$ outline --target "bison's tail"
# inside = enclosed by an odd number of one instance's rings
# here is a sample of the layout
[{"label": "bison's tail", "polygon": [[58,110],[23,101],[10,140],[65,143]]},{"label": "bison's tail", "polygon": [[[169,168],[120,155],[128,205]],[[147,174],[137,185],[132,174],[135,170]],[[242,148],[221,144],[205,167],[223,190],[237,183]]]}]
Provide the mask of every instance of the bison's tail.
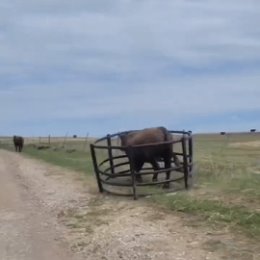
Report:
[{"label": "bison's tail", "polygon": [[159,128],[162,132],[164,136],[164,141],[169,141],[169,134],[168,130],[164,127],[159,127]]}]

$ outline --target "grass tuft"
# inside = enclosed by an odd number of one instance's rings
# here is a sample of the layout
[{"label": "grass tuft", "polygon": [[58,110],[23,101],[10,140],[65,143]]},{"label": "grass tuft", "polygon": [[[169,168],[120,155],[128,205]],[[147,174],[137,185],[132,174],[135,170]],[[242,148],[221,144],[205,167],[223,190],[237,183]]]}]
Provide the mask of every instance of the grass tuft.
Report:
[{"label": "grass tuft", "polygon": [[182,193],[171,196],[159,195],[152,196],[149,200],[155,203],[160,205],[166,209],[190,214],[199,216],[211,223],[224,222],[229,225],[232,229],[239,229],[249,235],[260,239],[260,213],[250,211],[246,208],[242,206],[228,206],[224,205],[221,201],[215,201],[204,199],[205,200],[188,197],[187,194],[180,194]]}]

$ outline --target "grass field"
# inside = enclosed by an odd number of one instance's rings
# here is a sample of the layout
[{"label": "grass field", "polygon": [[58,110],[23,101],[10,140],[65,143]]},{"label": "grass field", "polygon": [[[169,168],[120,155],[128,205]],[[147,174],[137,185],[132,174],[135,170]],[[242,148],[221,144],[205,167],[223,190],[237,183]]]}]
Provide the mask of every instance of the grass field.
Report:
[{"label": "grass field", "polygon": [[[194,187],[188,191],[181,191],[169,194],[157,195],[152,196],[145,199],[150,203],[168,210],[176,211],[193,216],[199,221],[203,221],[217,227],[232,229],[260,240],[260,133],[249,133],[247,134],[233,134],[221,135],[207,134],[194,136],[194,158],[196,170]],[[91,158],[89,148],[89,143],[94,139],[67,139],[57,138],[51,140],[50,145],[47,139],[26,139],[26,143],[24,153],[36,158],[58,165],[79,171],[94,178]],[[13,150],[11,140],[3,137],[0,141],[0,147]]]}]

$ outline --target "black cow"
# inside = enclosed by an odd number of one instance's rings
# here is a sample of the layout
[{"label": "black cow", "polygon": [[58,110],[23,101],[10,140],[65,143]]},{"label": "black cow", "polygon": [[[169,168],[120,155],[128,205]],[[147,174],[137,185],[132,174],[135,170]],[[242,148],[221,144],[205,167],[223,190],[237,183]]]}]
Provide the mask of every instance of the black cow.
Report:
[{"label": "black cow", "polygon": [[[168,142],[173,140],[171,133],[164,127],[158,127],[156,128],[147,128],[142,130],[134,131],[127,132],[120,135],[122,150],[125,152],[129,159],[132,159],[132,163],[134,170],[138,173],[142,168],[145,162],[150,163],[155,171],[160,169],[158,162],[158,160],[163,159],[165,169],[170,168],[171,166],[171,160],[173,156],[176,165],[179,166],[180,165],[179,161],[177,157],[173,152],[173,144]],[[166,180],[170,180],[170,170],[166,170]],[[153,181],[157,181],[158,174],[156,171],[153,176]],[[141,176],[137,174],[136,179],[142,182]],[[169,182],[163,186],[165,187],[169,187]],[[151,146],[147,144],[155,144]],[[134,146],[131,148],[128,146]],[[129,153],[132,151],[132,154]],[[141,146],[146,145],[148,146]]]},{"label": "black cow", "polygon": [[19,152],[17,151],[21,152],[23,148],[24,142],[24,138],[20,136],[13,136],[13,141],[15,148],[16,152]]}]

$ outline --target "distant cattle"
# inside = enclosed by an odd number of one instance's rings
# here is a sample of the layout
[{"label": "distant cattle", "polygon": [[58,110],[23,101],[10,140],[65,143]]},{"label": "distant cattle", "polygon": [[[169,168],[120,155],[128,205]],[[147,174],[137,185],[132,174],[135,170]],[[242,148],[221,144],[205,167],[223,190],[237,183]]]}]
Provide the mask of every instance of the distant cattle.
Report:
[{"label": "distant cattle", "polygon": [[[141,130],[135,131],[131,131],[127,133],[120,134],[121,144],[123,150],[129,158],[136,173],[139,173],[145,162],[150,163],[155,171],[160,169],[158,162],[161,158],[164,162],[165,169],[169,169],[171,166],[171,161],[173,157],[175,162],[178,167],[180,165],[179,161],[177,157],[173,152],[173,144],[168,142],[173,140],[171,133],[164,127],[158,127],[156,128],[149,128]],[[166,170],[166,180],[170,180],[170,170]],[[159,172],[155,172],[153,176],[153,181],[157,181],[158,173]],[[137,174],[136,179],[142,182],[141,176]],[[169,187],[169,182],[163,186],[165,187]],[[148,145],[152,143],[154,145]]]},{"label": "distant cattle", "polygon": [[23,148],[24,142],[24,138],[20,136],[13,136],[13,141],[15,148],[16,152],[21,152]]}]

